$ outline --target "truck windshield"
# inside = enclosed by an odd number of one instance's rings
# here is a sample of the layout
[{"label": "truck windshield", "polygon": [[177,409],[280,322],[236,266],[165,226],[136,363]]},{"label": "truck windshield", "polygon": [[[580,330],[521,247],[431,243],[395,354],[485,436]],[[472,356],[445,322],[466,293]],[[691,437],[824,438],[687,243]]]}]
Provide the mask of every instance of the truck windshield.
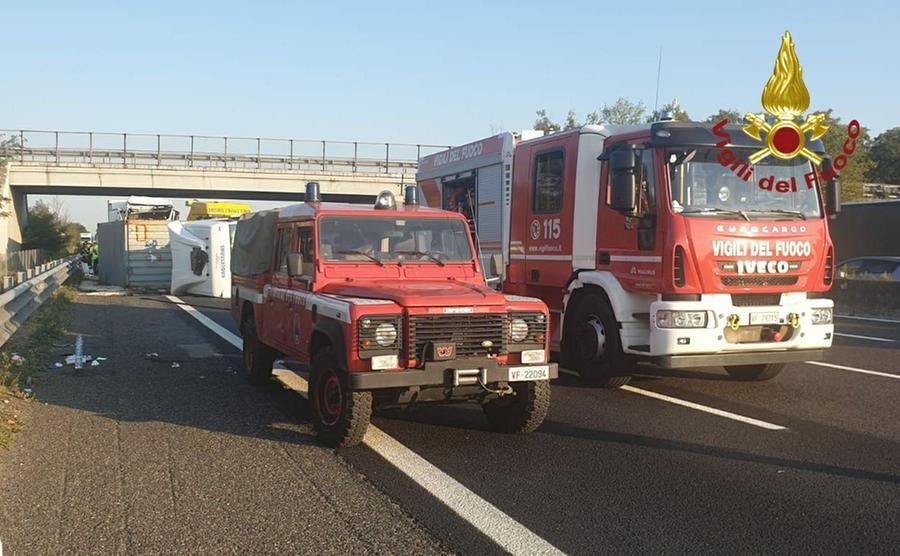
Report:
[{"label": "truck windshield", "polygon": [[455,218],[390,217],[333,216],[321,218],[319,222],[319,256],[326,261],[394,263],[402,264],[415,263],[444,265],[448,263],[471,262],[473,258],[468,235],[468,229],[464,222]]},{"label": "truck windshield", "polygon": [[[667,154],[671,194],[671,205],[674,212],[692,216],[713,216],[732,219],[802,219],[821,216],[818,190],[807,186],[805,175],[814,170],[809,162],[800,156],[790,160],[780,160],[770,156],[748,170],[750,177],[746,180],[736,174],[729,166],[723,167],[717,159],[718,151],[712,148],[698,148],[687,150],[670,150]],[[738,160],[746,161],[752,150],[732,149]],[[786,192],[777,191],[775,185],[780,181],[787,182],[791,188]],[[765,188],[759,185],[761,179]]]}]

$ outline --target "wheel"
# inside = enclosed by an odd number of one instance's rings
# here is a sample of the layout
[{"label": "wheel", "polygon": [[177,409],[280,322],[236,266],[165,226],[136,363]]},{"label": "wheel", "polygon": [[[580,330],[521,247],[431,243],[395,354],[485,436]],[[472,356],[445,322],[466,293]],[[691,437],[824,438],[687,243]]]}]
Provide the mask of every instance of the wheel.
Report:
[{"label": "wheel", "polygon": [[763,381],[772,379],[780,373],[784,367],[784,363],[776,363],[772,364],[761,364],[730,366],[725,366],[725,370],[733,379],[743,381]]},{"label": "wheel", "polygon": [[372,396],[370,392],[355,392],[348,389],[346,372],[341,369],[330,348],[323,348],[312,359],[309,389],[309,398],[312,405],[313,423],[321,443],[334,448],[353,446],[361,442],[369,424],[372,411]]},{"label": "wheel", "polygon": [[578,373],[583,380],[593,385],[609,388],[617,388],[629,383],[631,363],[622,351],[618,324],[608,303],[602,296],[595,293],[585,293],[573,300],[575,305],[571,321],[566,324],[571,327],[563,331],[568,338],[566,349],[568,353],[566,359],[574,364]]},{"label": "wheel", "polygon": [[260,385],[267,381],[272,375],[272,367],[278,354],[275,350],[265,344],[259,339],[254,319],[250,318],[245,323],[242,330],[243,346],[243,360],[246,380],[253,385]]},{"label": "wheel", "polygon": [[534,431],[542,424],[549,410],[550,400],[550,386],[547,380],[511,383],[513,394],[496,398],[484,404],[483,409],[488,421],[495,431],[507,433],[525,433]]}]

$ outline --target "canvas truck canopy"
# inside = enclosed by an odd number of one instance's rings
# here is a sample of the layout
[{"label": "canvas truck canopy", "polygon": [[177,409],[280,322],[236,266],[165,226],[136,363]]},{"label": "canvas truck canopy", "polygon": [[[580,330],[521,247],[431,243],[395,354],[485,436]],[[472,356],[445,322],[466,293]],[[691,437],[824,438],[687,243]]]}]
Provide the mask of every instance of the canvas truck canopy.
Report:
[{"label": "canvas truck canopy", "polygon": [[238,220],[231,254],[231,269],[233,274],[247,276],[257,275],[268,270],[272,258],[274,237],[279,215],[279,210],[269,210],[246,214]]}]

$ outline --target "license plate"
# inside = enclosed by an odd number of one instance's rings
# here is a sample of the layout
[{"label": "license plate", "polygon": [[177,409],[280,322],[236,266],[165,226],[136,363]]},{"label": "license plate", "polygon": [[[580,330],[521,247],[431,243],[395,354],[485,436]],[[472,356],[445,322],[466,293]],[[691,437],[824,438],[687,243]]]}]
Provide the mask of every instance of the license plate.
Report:
[{"label": "license plate", "polygon": [[539,366],[517,367],[513,367],[509,369],[509,382],[525,381],[540,380],[548,380],[550,375],[549,366],[547,365],[541,365]]},{"label": "license plate", "polygon": [[755,313],[750,313],[750,325],[758,325],[777,324],[779,321],[779,313],[775,312],[759,312]]}]

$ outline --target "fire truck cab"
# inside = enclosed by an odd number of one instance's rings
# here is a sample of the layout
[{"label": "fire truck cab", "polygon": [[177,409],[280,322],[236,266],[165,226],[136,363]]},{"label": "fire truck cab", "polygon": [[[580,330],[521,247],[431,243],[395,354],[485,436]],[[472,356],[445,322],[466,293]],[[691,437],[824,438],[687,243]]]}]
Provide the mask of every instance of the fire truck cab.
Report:
[{"label": "fire truck cab", "polygon": [[[591,382],[612,387],[626,384],[637,363],[651,363],[663,367],[723,366],[735,379],[758,380],[774,377],[786,362],[820,358],[833,339],[832,301],[824,297],[833,281],[834,253],[825,216],[838,210],[837,183],[818,184],[816,168],[802,156],[787,161],[770,157],[752,165],[744,161],[760,146],[735,126],[666,121],[636,126],[591,125],[530,139],[520,134],[506,133],[422,158],[417,181],[427,205],[453,209],[447,189],[465,183],[470,191],[454,194],[474,199],[470,212],[482,256],[501,255],[506,263],[502,276],[503,292],[539,297],[551,310],[551,348],[560,354],[560,361]],[[809,150],[823,154],[820,141],[808,142]]]},{"label": "fire truck cab", "polygon": [[368,425],[373,406],[403,406],[418,402],[464,400],[478,402],[494,428],[504,432],[529,432],[539,427],[549,408],[549,380],[557,377],[557,365],[548,361],[549,312],[539,299],[498,292],[486,285],[465,218],[452,212],[417,207],[413,187],[400,207],[388,191],[380,193],[374,207],[320,202],[317,183],[307,186],[306,202],[274,210],[244,215],[237,224],[232,253],[233,288],[232,316],[242,331],[245,373],[250,383],[259,384],[271,377],[274,359],[284,356],[308,367],[309,394],[316,431],[325,444],[337,447],[360,443]]}]

